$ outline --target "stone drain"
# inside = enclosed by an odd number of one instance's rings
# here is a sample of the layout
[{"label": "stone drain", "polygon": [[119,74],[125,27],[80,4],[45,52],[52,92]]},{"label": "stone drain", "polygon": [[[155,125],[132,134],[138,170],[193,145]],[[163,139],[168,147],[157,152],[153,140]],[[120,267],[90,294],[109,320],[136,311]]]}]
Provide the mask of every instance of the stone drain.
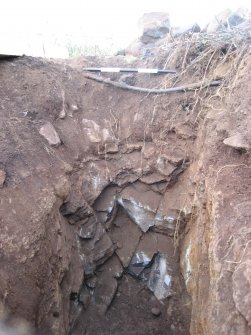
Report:
[{"label": "stone drain", "polygon": [[[91,207],[79,196],[74,195],[61,207],[61,212],[76,229],[78,251],[83,262],[84,270],[84,282],[79,292],[72,292],[70,297],[71,309],[71,334],[93,334],[98,331],[108,335],[112,331],[118,334],[123,334],[118,330],[121,326],[134,334],[139,334],[150,331],[151,326],[142,325],[137,329],[131,330],[129,325],[122,325],[124,318],[113,316],[117,313],[112,311],[114,306],[125,314],[132,313],[136,319],[156,317],[161,317],[162,321],[154,326],[160,328],[156,334],[161,334],[169,327],[172,334],[187,334],[190,320],[188,308],[182,309],[182,305],[189,305],[183,279],[180,273],[178,252],[175,252],[173,237],[178,220],[185,222],[188,218],[173,210],[167,215],[163,215],[161,208],[162,193],[154,191],[156,185],[150,186],[138,181],[123,188],[116,185],[110,185],[104,190]],[[150,313],[144,315],[136,309],[143,304]],[[133,300],[132,312],[126,310]],[[139,297],[140,291],[144,291],[144,300]],[[171,306],[170,315],[166,317],[167,308]],[[141,287],[136,293],[132,293],[136,286]],[[120,297],[124,289],[124,302]],[[130,288],[125,288],[130,281]],[[127,315],[125,322],[131,318]]]}]

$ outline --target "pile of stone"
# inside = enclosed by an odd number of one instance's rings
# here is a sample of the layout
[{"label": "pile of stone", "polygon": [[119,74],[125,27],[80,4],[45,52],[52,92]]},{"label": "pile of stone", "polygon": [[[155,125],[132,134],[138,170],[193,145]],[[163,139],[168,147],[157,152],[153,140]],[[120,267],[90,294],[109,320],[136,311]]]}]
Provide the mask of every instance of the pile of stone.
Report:
[{"label": "pile of stone", "polygon": [[200,33],[205,34],[212,34],[235,30],[236,29],[247,32],[251,36],[251,16],[247,9],[240,8],[236,11],[232,11],[228,9],[216,15],[214,19],[206,25],[203,29],[196,23],[187,26],[177,27],[172,27],[170,23],[170,18],[168,13],[164,12],[153,12],[144,14],[139,21],[140,31],[140,37],[131,43],[125,50],[125,54],[130,54],[134,56],[146,57],[154,55],[156,49],[165,42],[171,42],[176,38],[184,36],[188,36]]}]

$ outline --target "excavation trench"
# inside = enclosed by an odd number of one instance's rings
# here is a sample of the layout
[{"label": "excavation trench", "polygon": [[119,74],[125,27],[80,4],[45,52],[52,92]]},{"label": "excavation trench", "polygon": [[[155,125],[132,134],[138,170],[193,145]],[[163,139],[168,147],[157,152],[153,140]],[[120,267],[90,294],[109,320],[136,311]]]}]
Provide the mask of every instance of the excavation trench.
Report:
[{"label": "excavation trench", "polygon": [[168,331],[172,334],[188,334],[190,322],[190,299],[186,291],[184,280],[180,268],[179,249],[177,243],[177,239],[182,233],[190,215],[179,209],[171,208],[164,214],[161,207],[167,183],[162,180],[155,183],[148,180],[149,184],[138,181],[120,186],[114,184],[108,185],[94,201],[92,206],[81,206],[79,200],[73,197],[61,207],[61,212],[74,227],[77,236],[78,252],[82,256],[84,267],[84,280],[78,292],[70,292],[70,334],[94,334],[98,333],[107,334],[164,334]]},{"label": "excavation trench", "polygon": [[[194,92],[184,90],[180,93],[157,95],[133,92],[85,78],[82,70],[83,60],[66,64],[24,57],[1,62],[1,97],[0,226],[0,299],[10,316],[24,319],[35,328],[35,333],[50,335],[77,334],[152,335],[250,334],[250,143],[250,54],[242,48],[225,55],[219,46],[205,49],[200,41],[192,42],[184,60],[187,42],[182,43],[176,48],[170,47],[170,52],[174,51],[173,67],[181,70],[187,61],[186,71],[178,79],[145,75],[124,77],[138,87],[182,87],[208,79],[224,78],[222,87],[201,87]],[[163,67],[169,55],[165,52],[146,66]],[[117,58],[98,60],[116,65]],[[6,314],[0,314],[0,320],[10,324]],[[120,82],[117,74],[110,80]]]}]

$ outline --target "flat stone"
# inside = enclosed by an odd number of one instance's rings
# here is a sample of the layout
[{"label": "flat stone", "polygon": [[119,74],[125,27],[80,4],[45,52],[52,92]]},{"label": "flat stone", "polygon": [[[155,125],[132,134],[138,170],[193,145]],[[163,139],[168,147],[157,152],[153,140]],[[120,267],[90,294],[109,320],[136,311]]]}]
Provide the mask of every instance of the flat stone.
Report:
[{"label": "flat stone", "polygon": [[95,247],[93,251],[94,259],[94,261],[96,264],[98,266],[102,264],[108,259],[109,259],[114,252],[114,246],[112,241],[107,233],[104,233],[102,237],[95,245]]},{"label": "flat stone", "polygon": [[115,255],[107,261],[106,264],[101,267],[97,279],[97,284],[94,291],[94,303],[96,307],[95,309],[101,314],[105,314],[111,303],[117,291],[118,285],[116,278],[120,277],[123,271],[122,267],[116,255]]},{"label": "flat stone", "polygon": [[0,188],[3,188],[6,177],[6,172],[4,170],[0,170]]},{"label": "flat stone", "polygon": [[156,162],[156,168],[160,174],[161,174],[167,177],[171,175],[175,170],[176,168],[173,164],[169,163],[168,158],[164,156],[159,156]]},{"label": "flat stone", "polygon": [[[138,226],[124,213],[120,209],[114,221],[114,226],[110,234],[113,241],[113,243],[120,247],[116,249],[116,253],[122,263],[123,267],[127,268],[138,244],[142,233]],[[127,237],[130,236],[130,238]]]},{"label": "flat stone", "polygon": [[150,277],[148,283],[148,288],[153,292],[155,296],[158,300],[162,300],[172,295],[171,290],[172,278],[170,272],[169,266],[166,258],[160,254],[155,257],[154,262],[151,269]]},{"label": "flat stone", "polygon": [[119,203],[125,210],[133,221],[135,223],[140,227],[143,232],[144,232],[148,231],[150,227],[154,225],[154,221],[155,213],[153,212],[148,211],[143,207],[142,207],[137,203],[133,203],[135,202],[124,199],[119,199]]},{"label": "flat stone", "polygon": [[73,224],[79,221],[91,216],[93,214],[91,209],[86,202],[81,194],[74,193],[69,197],[68,201],[63,204],[60,209],[62,214],[62,215],[66,216],[70,223]]},{"label": "flat stone", "polygon": [[116,186],[110,186],[104,189],[93,205],[93,207],[96,211],[100,211],[110,213],[112,212],[114,205],[116,201],[117,194],[120,190],[120,188]]},{"label": "flat stone", "polygon": [[94,120],[84,119],[82,119],[82,124],[84,132],[88,139],[91,143],[109,142],[113,142],[115,140],[113,135],[108,128],[101,128],[101,126],[97,124]]},{"label": "flat stone", "polygon": [[145,234],[142,237],[137,247],[136,252],[137,253],[142,253],[149,259],[153,259],[154,255],[160,253],[165,257],[173,257],[174,251],[173,246],[173,242],[172,238],[166,236],[161,234],[157,234],[151,231],[150,231]]},{"label": "flat stone", "polygon": [[223,143],[226,145],[238,150],[248,150],[250,147],[246,140],[244,138],[242,134],[238,133],[237,134],[232,136],[225,139],[224,139]]},{"label": "flat stone", "polygon": [[122,149],[122,153],[132,153],[134,151],[141,151],[143,144],[144,143],[139,142],[141,143],[126,143],[124,147]]},{"label": "flat stone", "polygon": [[146,232],[150,227],[154,225],[154,220],[156,212],[157,212],[161,197],[161,195],[153,191],[148,187],[142,183],[138,182],[131,186],[126,187],[121,194],[118,200],[119,204],[123,207],[131,219],[140,227],[143,232]]},{"label": "flat stone", "polygon": [[54,146],[59,146],[61,143],[61,141],[57,132],[53,125],[49,122],[48,122],[40,128],[39,133],[48,141],[49,145]]},{"label": "flat stone", "polygon": [[163,181],[167,180],[166,179],[164,176],[158,173],[154,173],[147,175],[140,178],[140,181],[147,184],[152,184],[157,183]]},{"label": "flat stone", "polygon": [[178,218],[180,217],[180,213],[176,211],[171,211],[170,210],[169,215],[164,216],[160,216],[158,212],[155,218],[155,224],[153,228],[152,227],[153,231],[171,236],[175,235],[174,234],[177,223]]},{"label": "flat stone", "polygon": [[161,194],[164,194],[167,188],[168,182],[160,182],[152,184],[151,183],[150,187],[153,191]]},{"label": "flat stone", "polygon": [[109,153],[112,154],[117,153],[119,152],[119,148],[117,143],[108,143],[105,148],[105,153]]}]

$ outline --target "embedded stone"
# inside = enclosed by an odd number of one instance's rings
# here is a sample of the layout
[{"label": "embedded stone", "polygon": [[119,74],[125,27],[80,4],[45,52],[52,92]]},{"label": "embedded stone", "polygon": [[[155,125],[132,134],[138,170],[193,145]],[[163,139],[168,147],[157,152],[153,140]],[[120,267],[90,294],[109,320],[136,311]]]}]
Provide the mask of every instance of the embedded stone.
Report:
[{"label": "embedded stone", "polygon": [[136,277],[139,277],[140,275],[144,270],[147,267],[151,264],[152,258],[151,258],[142,251],[139,251],[135,253],[130,262],[128,269],[127,269],[130,274]]},{"label": "embedded stone", "polygon": [[95,219],[93,220],[89,220],[86,224],[81,227],[78,234],[80,238],[85,239],[92,239],[95,235],[97,224],[96,220]]},{"label": "embedded stone", "polygon": [[157,317],[161,315],[161,310],[159,308],[155,307],[154,306],[151,310],[151,313],[155,316]]},{"label": "embedded stone", "polygon": [[154,219],[161,199],[161,195],[157,193],[152,191],[148,186],[144,184],[139,182],[134,184],[133,186],[129,186],[125,188],[121,194],[120,198],[118,200],[119,204],[124,208],[130,218],[140,227],[143,232],[146,232],[150,227],[154,225]]},{"label": "embedded stone", "polygon": [[155,258],[151,270],[150,277],[148,283],[148,288],[153,292],[155,296],[158,300],[162,300],[172,295],[171,290],[172,278],[170,274],[170,271],[167,259],[160,254],[158,254]]},{"label": "embedded stone", "polygon": [[100,272],[97,277],[97,284],[94,291],[94,303],[99,313],[104,314],[106,312],[112,302],[115,295],[117,291],[118,284],[116,278],[118,278],[122,275],[123,269],[116,255],[115,255],[107,261],[105,265],[100,268]]},{"label": "embedded stone", "polygon": [[247,150],[251,147],[249,145],[241,133],[238,133],[234,135],[225,139],[223,142],[226,145],[238,150]]},{"label": "embedded stone", "polygon": [[54,146],[59,146],[61,143],[61,141],[57,132],[53,125],[49,122],[48,122],[40,128],[39,133],[48,141],[49,145]]},{"label": "embedded stone", "polygon": [[[138,226],[124,213],[120,210],[113,223],[114,227],[111,232],[111,237],[114,243],[118,246],[120,246],[116,249],[116,253],[120,260],[122,264],[125,268],[128,266],[138,244],[142,233]],[[130,238],[127,237],[130,236]]]},{"label": "embedded stone", "polygon": [[69,194],[71,189],[71,186],[69,181],[68,178],[63,176],[57,182],[55,186],[55,194],[60,198],[63,200],[65,200]]}]

